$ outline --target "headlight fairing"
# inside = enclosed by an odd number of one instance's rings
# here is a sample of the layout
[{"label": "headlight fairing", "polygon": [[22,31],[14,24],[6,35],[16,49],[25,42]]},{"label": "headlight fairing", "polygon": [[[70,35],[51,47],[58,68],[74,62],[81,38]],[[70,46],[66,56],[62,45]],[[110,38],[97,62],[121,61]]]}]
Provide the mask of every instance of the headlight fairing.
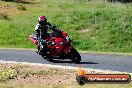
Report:
[{"label": "headlight fairing", "polygon": [[60,45],[64,45],[65,43],[64,42],[60,42]]},{"label": "headlight fairing", "polygon": [[68,36],[66,36],[67,43],[68,42],[70,41],[70,37]]}]

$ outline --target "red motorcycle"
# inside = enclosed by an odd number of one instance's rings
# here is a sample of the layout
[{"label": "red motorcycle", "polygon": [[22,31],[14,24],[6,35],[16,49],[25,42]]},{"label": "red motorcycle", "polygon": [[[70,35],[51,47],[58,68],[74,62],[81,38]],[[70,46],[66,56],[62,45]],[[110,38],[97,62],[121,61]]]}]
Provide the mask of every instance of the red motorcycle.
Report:
[{"label": "red motorcycle", "polygon": [[62,32],[61,35],[61,37],[55,36],[57,35],[52,35],[52,33],[48,35],[45,39],[47,41],[46,46],[47,47],[43,47],[43,39],[39,40],[41,41],[41,43],[37,41],[36,36],[37,35],[29,35],[29,39],[35,44],[40,46],[42,48],[42,52],[41,56],[47,60],[51,62],[54,60],[52,59],[70,59],[75,63],[79,63],[81,61],[81,57],[77,50],[72,46],[71,47],[71,42],[72,42],[70,38],[67,34],[66,32]]}]

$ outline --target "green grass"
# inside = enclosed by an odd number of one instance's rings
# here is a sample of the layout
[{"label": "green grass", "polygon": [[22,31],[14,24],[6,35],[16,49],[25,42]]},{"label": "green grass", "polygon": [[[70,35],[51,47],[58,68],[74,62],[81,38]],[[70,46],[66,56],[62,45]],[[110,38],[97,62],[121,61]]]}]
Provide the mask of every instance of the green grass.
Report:
[{"label": "green grass", "polygon": [[[37,20],[38,16],[43,15],[44,15],[48,18],[49,22],[53,23],[61,29],[65,31],[71,36],[73,40],[73,44],[76,48],[80,50],[110,52],[132,52],[132,5],[130,2],[129,4],[113,3],[104,2],[103,0],[97,1],[99,0],[88,0],[90,1],[84,0],[30,0],[32,1],[27,0],[28,2],[32,2],[33,3],[25,4],[21,3],[21,5],[27,10],[22,10],[22,11],[18,9],[13,13],[7,13],[10,20],[0,19],[0,47],[4,47],[31,48],[35,48],[35,45],[31,43],[28,39],[28,35],[34,32],[34,28],[37,22]],[[8,2],[0,1],[0,5],[7,5],[18,6],[19,3],[13,2]]]}]

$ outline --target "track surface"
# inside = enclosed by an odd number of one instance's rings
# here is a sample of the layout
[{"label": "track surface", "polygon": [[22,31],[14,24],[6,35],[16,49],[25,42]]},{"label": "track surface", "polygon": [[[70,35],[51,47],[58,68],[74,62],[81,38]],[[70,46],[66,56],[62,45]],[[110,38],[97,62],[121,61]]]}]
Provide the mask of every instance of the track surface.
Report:
[{"label": "track surface", "polygon": [[76,64],[72,63],[71,60],[68,59],[64,60],[55,60],[54,63],[50,62],[47,61],[37,54],[36,55],[35,51],[31,50],[21,50],[5,49],[0,49],[0,60],[9,61],[25,62],[34,63],[51,64],[57,65],[68,66],[78,67],[80,65],[83,67],[88,68],[98,69],[107,70],[117,71],[126,72],[132,72],[132,56],[128,56],[116,55],[98,54],[82,53],[81,54],[82,60],[80,64]]}]

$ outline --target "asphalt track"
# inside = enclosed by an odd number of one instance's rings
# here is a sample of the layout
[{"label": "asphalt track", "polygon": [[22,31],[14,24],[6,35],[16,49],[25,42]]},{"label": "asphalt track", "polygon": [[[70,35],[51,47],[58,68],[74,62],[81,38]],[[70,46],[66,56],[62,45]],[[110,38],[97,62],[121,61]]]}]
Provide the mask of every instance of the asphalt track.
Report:
[{"label": "asphalt track", "polygon": [[33,63],[50,64],[57,65],[68,66],[77,67],[81,65],[82,67],[87,68],[99,69],[104,70],[119,71],[123,72],[127,72],[131,73],[132,71],[132,56],[121,55],[117,55],[101,54],[97,54],[85,53],[81,53],[82,60],[80,64],[76,64],[72,63],[72,61],[68,59],[64,60],[54,60],[54,64],[53,62],[49,62],[47,61],[37,54],[36,54],[34,50],[23,50],[7,49],[0,49],[0,60],[8,61],[25,62]]}]

